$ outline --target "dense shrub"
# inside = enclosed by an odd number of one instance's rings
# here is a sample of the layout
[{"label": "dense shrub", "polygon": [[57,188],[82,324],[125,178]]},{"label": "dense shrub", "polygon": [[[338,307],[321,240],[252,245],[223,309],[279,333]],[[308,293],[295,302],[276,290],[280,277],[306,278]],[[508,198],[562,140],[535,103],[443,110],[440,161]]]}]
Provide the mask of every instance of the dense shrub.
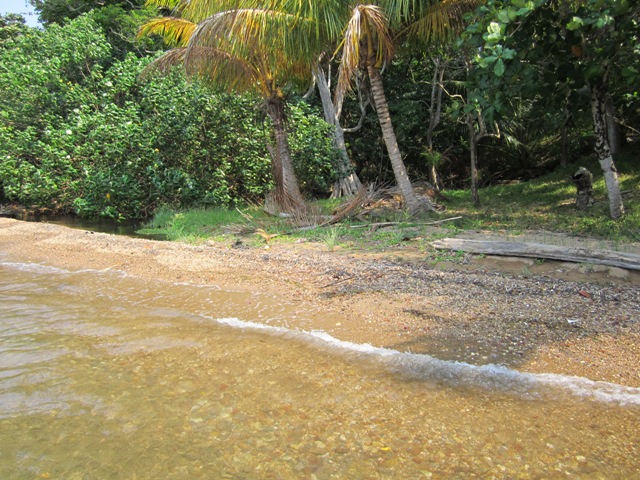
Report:
[{"label": "dense shrub", "polygon": [[[33,30],[16,41],[14,47],[0,52],[1,90],[10,93],[1,99],[0,136],[0,185],[4,199],[28,205],[46,206],[62,212],[73,211],[83,216],[95,216],[140,218],[150,215],[157,207],[230,206],[240,201],[256,201],[271,189],[270,162],[266,147],[269,129],[257,98],[215,93],[195,83],[187,83],[179,72],[140,81],[139,75],[149,60],[130,55],[120,62],[109,57],[110,46],[90,15],[82,15],[62,28],[52,24],[46,31]],[[333,152],[328,136],[328,126],[304,104],[293,103],[289,112],[294,160],[306,192],[325,192],[333,180]]]}]

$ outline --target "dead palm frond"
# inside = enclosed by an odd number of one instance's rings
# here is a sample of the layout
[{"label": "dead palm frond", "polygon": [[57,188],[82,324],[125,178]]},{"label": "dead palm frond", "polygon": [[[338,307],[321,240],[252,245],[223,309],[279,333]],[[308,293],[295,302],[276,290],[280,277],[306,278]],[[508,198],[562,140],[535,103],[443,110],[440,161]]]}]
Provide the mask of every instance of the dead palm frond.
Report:
[{"label": "dead palm frond", "polygon": [[268,233],[263,229],[257,229],[255,233],[260,236],[264,239],[267,245],[269,245],[270,241],[274,238],[279,236],[282,234],[276,233],[274,234]]},{"label": "dead palm frond", "polygon": [[338,84],[335,95],[338,100],[351,88],[351,83],[357,72],[371,64],[378,68],[392,59],[394,52],[393,40],[391,37],[386,18],[380,8],[374,5],[359,5],[353,9],[351,17],[344,32],[343,38],[336,53],[341,53]]}]

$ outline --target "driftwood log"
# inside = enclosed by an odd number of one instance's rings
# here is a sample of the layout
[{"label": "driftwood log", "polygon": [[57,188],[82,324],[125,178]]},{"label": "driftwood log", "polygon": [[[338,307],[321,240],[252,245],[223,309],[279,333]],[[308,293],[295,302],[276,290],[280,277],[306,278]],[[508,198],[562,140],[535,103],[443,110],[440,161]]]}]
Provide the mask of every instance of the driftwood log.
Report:
[{"label": "driftwood log", "polygon": [[584,248],[575,248],[536,243],[522,243],[502,241],[487,241],[446,238],[433,242],[433,246],[437,249],[459,251],[477,254],[483,254],[546,259],[582,263],[605,265],[640,271],[640,255],[604,250],[596,250]]}]

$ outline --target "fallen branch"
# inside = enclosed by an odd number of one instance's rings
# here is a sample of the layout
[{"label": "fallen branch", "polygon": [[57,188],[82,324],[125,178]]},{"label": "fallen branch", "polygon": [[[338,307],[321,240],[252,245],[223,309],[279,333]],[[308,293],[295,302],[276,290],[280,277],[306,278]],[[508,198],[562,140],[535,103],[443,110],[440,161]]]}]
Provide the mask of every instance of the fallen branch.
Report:
[{"label": "fallen branch", "polygon": [[334,281],[320,287],[318,287],[322,289],[326,288],[340,284],[352,279],[356,276],[354,275],[350,275],[350,276]]},{"label": "fallen branch", "polygon": [[353,225],[349,228],[368,228],[366,227],[378,228],[403,224],[410,226],[427,226],[439,224],[454,220],[461,219],[461,216],[458,216],[432,222],[418,223],[394,222],[384,222],[372,223],[360,225]]}]

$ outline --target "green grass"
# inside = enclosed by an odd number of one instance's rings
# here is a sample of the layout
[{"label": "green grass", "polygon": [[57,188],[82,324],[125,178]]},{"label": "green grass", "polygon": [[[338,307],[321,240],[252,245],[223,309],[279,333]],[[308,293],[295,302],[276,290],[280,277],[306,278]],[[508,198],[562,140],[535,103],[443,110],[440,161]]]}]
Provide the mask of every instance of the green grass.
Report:
[{"label": "green grass", "polygon": [[[300,229],[289,220],[269,216],[256,206],[234,209],[202,209],[177,212],[162,208],[140,233],[164,235],[168,239],[197,243],[209,240],[234,242],[239,238],[250,247],[265,246],[265,240],[255,233],[258,228],[270,234],[280,234],[269,243],[305,241],[324,243],[330,252],[338,246],[345,250],[380,251],[401,247],[408,242],[416,244],[415,239],[433,240],[445,233],[426,234],[426,229],[420,223],[460,216],[460,220],[441,224],[441,228],[454,234],[462,230],[496,230],[508,236],[516,236],[526,231],[548,231],[612,241],[622,244],[640,240],[640,168],[633,164],[638,161],[629,157],[617,160],[622,190],[628,192],[624,196],[626,215],[618,221],[610,219],[605,187],[599,164],[594,161],[570,166],[531,181],[486,187],[480,190],[482,206],[474,207],[468,190],[448,190],[444,192],[446,210],[422,219],[409,219],[404,212],[389,212],[386,218],[376,218],[373,222],[387,221],[398,222],[393,227],[376,229],[357,221],[346,221],[339,225]],[[594,191],[596,203],[590,210],[583,212],[575,210],[575,188],[570,177],[580,166],[586,166],[594,175]],[[297,225],[308,223],[313,225],[315,216],[329,215],[340,204],[341,200],[321,200],[311,203],[312,214],[307,218],[298,219]],[[433,254],[435,262],[441,259],[434,253],[426,251],[427,256]]]},{"label": "green grass", "polygon": [[223,227],[241,223],[244,218],[238,210],[218,209],[197,209],[182,211],[176,211],[162,207],[154,216],[138,233],[146,235],[160,235],[172,241],[183,241],[191,243],[198,243],[216,237],[220,239],[233,236],[225,232]]},{"label": "green grass", "polygon": [[536,179],[526,182],[482,188],[480,192],[482,206],[477,208],[472,205],[469,192],[460,190],[444,192],[448,200],[445,204],[448,216],[463,216],[462,220],[456,224],[457,228],[470,229],[507,230],[515,233],[526,230],[545,230],[570,234],[623,242],[640,240],[640,169],[628,158],[617,161],[620,172],[621,190],[628,193],[623,196],[626,212],[625,217],[617,221],[610,218],[606,190],[599,164],[595,162],[587,162],[584,166],[594,174],[594,187],[595,205],[587,211],[582,212],[575,210],[575,189],[570,177],[579,167],[574,165]]}]

